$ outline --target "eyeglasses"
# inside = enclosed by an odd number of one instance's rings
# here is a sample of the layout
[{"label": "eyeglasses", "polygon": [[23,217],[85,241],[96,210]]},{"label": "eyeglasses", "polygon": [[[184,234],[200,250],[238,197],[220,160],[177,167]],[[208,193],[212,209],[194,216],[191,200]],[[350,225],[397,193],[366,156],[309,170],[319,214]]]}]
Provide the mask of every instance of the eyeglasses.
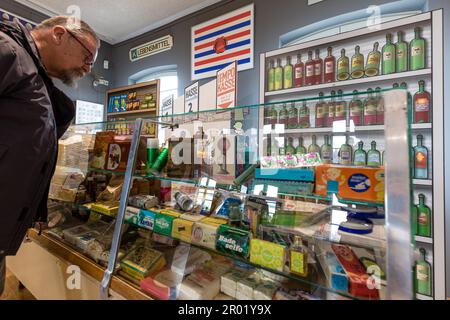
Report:
[{"label": "eyeglasses", "polygon": [[83,42],[79,40],[77,36],[72,32],[70,30],[66,29],[67,32],[87,51],[89,52],[89,54],[86,58],[85,56],[85,64],[91,66],[94,64],[95,60],[95,54],[92,53],[86,46]]}]

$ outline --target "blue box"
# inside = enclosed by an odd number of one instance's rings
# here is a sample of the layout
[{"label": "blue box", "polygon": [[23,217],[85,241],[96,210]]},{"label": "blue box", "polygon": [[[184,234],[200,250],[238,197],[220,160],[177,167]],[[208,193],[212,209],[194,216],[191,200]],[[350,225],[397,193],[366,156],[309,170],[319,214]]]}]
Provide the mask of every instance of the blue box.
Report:
[{"label": "blue box", "polygon": [[295,181],[314,182],[314,169],[296,168],[287,169],[285,168],[257,168],[255,174],[255,179],[270,179],[274,180]]}]

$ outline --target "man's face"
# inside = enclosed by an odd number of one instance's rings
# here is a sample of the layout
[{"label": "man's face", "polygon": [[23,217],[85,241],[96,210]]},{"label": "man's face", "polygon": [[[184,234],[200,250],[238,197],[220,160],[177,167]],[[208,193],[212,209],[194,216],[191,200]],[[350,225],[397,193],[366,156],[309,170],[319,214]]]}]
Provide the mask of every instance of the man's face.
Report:
[{"label": "man's face", "polygon": [[77,34],[62,27],[58,27],[58,34],[60,43],[56,48],[55,57],[58,61],[55,72],[58,78],[64,83],[68,85],[74,85],[76,81],[82,78],[89,73],[96,59],[98,49],[96,41],[90,34]]}]

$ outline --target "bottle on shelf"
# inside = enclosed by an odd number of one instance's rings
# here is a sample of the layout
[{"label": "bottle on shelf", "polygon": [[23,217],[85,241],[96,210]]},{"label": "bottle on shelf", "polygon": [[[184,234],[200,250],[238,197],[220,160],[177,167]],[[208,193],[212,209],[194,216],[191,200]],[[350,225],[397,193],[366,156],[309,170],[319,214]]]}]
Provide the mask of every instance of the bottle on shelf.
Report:
[{"label": "bottle on shelf", "polygon": [[294,138],[290,137],[289,136],[287,145],[285,149],[286,155],[295,155],[296,153],[296,148],[294,148],[293,143],[293,139]]},{"label": "bottle on shelf", "polygon": [[306,247],[302,243],[300,236],[295,236],[293,244],[289,247],[289,262],[290,272],[299,276],[304,277],[308,277],[308,251]]},{"label": "bottle on shelf", "polygon": [[264,107],[264,125],[266,125],[270,124],[270,116],[269,118],[270,109],[266,107]]},{"label": "bottle on shelf", "polygon": [[353,164],[359,166],[365,166],[367,163],[367,155],[363,148],[364,144],[363,141],[359,141],[358,144],[358,149],[354,151]]},{"label": "bottle on shelf", "polygon": [[385,163],[385,149],[382,153],[382,164],[384,167]]},{"label": "bottle on shelf", "polygon": [[285,66],[284,67],[284,89],[289,89],[293,87],[293,67],[291,63],[291,56],[287,56],[287,61]]},{"label": "bottle on shelf", "polygon": [[355,49],[355,53],[352,57],[351,68],[351,77],[354,79],[358,79],[364,76],[364,55],[360,53],[360,46],[356,46]]},{"label": "bottle on shelf", "polygon": [[431,119],[431,97],[429,93],[425,89],[425,80],[421,80],[419,83],[419,91],[415,94],[413,99],[414,103],[414,108],[413,119],[414,123],[429,123]]},{"label": "bottle on shelf", "polygon": [[297,62],[295,66],[294,67],[294,83],[295,87],[301,87],[303,86],[304,78],[304,63],[302,62],[302,58],[301,53],[298,53],[297,56]]},{"label": "bottle on shelf", "polygon": [[381,89],[382,88],[378,87],[375,89],[376,95],[377,113],[377,124],[380,125],[384,125],[384,99],[382,95]]},{"label": "bottle on shelf", "polygon": [[285,126],[286,129],[287,127],[289,117],[289,113],[287,108],[286,105],[287,104],[283,104],[282,108],[279,113],[279,119],[278,123]]},{"label": "bottle on shelf", "polygon": [[280,138],[280,143],[278,151],[280,156],[285,156],[286,154],[286,138],[284,137],[283,136],[281,140]]},{"label": "bottle on shelf", "polygon": [[422,69],[426,68],[426,41],[421,36],[421,28],[416,26],[415,31],[415,38],[411,41],[410,46],[410,70],[413,71]]},{"label": "bottle on shelf", "polygon": [[425,196],[424,194],[419,194],[418,196],[419,200],[419,204],[416,206],[417,212],[417,234],[418,236],[427,237],[431,237],[431,211],[429,207],[425,205]]},{"label": "bottle on shelf", "polygon": [[277,65],[275,69],[275,79],[274,90],[282,90],[283,88],[283,69],[281,65],[281,59],[277,59]]},{"label": "bottle on shelf", "polygon": [[415,270],[415,286],[418,293],[424,295],[431,296],[431,271],[432,269],[430,264],[426,260],[426,251],[424,248],[420,248],[420,257],[418,261],[416,261]]},{"label": "bottle on shelf", "polygon": [[321,150],[319,146],[317,144],[317,139],[315,135],[312,135],[312,142],[311,144],[308,148],[308,153],[316,153],[320,154]]},{"label": "bottle on shelf", "polygon": [[373,51],[372,51],[368,54],[366,66],[365,70],[365,74],[367,77],[371,77],[379,75],[381,56],[381,54],[379,50],[379,44],[380,43],[376,42],[374,44]]},{"label": "bottle on shelf", "polygon": [[350,124],[350,125],[359,126],[362,124],[363,105],[362,101],[358,98],[358,91],[354,89],[353,93],[354,93],[353,99],[350,103],[349,108],[350,118],[349,116]]},{"label": "bottle on shelf", "polygon": [[337,78],[339,81],[343,81],[348,80],[350,76],[349,65],[349,59],[345,54],[345,49],[342,49],[341,52],[341,56],[338,60],[338,64],[337,62],[338,68],[338,74]]},{"label": "bottle on shelf", "polygon": [[377,167],[381,165],[381,156],[380,152],[376,149],[376,141],[372,141],[371,144],[371,149],[368,151],[367,156],[367,164],[368,166]]},{"label": "bottle on shelf", "polygon": [[313,59],[313,53],[312,51],[308,51],[308,59],[305,64],[305,74],[306,72],[305,79],[305,85],[308,86],[315,84],[315,62]]},{"label": "bottle on shelf", "polygon": [[331,91],[331,100],[328,104],[327,124],[328,127],[333,127],[334,120],[335,116],[336,98],[336,93],[333,89],[333,91]]},{"label": "bottle on shelf", "polygon": [[346,121],[347,117],[347,104],[345,100],[343,98],[343,92],[342,90],[338,90],[338,97],[335,108],[335,114],[334,121]]},{"label": "bottle on shelf", "polygon": [[393,89],[398,89],[400,87],[398,83],[394,83],[393,85]]},{"label": "bottle on shelf", "polygon": [[305,147],[303,145],[303,138],[301,137],[299,137],[298,141],[298,145],[296,149],[296,154],[298,155],[302,155],[307,153],[307,151]]},{"label": "bottle on shelf", "polygon": [[291,105],[291,106],[288,111],[288,129],[294,129],[298,128],[299,119],[298,118],[299,113],[297,107],[296,109],[295,104],[294,101]]},{"label": "bottle on shelf", "polygon": [[270,109],[269,110],[268,116],[269,118],[268,124],[269,124],[273,126],[277,124],[278,122],[278,112],[275,106],[276,105],[272,105]]},{"label": "bottle on shelf", "polygon": [[274,91],[275,89],[275,72],[274,61],[272,60],[270,60],[268,72],[268,77],[267,90],[270,91]]},{"label": "bottle on shelf", "polygon": [[310,111],[307,105],[307,101],[303,101],[303,103],[301,107],[299,109],[299,114],[298,127],[301,128],[309,128],[310,126]]},{"label": "bottle on shelf", "polygon": [[419,134],[417,137],[417,145],[414,149],[414,178],[419,179],[428,179],[428,152],[427,148],[423,146],[423,136]]},{"label": "bottle on shelf", "polygon": [[328,54],[324,61],[324,66],[325,70],[324,75],[324,83],[330,83],[335,81],[336,79],[336,60],[332,53],[332,47],[328,47],[327,50]]},{"label": "bottle on shelf", "polygon": [[372,88],[368,88],[368,96],[366,100],[365,99],[364,114],[364,124],[367,125],[373,125],[377,124],[377,101],[375,97],[373,96],[373,92]]},{"label": "bottle on shelf", "polygon": [[386,43],[384,47],[382,49],[382,74],[384,75],[391,74],[396,72],[395,58],[396,54],[396,50],[395,46],[392,42],[392,36],[390,33],[386,35]]},{"label": "bottle on shelf", "polygon": [[314,82],[316,85],[324,83],[323,82],[323,61],[320,57],[320,49],[316,49],[315,51],[314,70],[315,80]]},{"label": "bottle on shelf", "polygon": [[342,145],[338,153],[339,163],[339,164],[344,165],[348,165],[352,164],[352,154],[353,154],[352,150],[352,146],[348,144],[348,137],[346,137],[346,143]]},{"label": "bottle on shelf", "polygon": [[333,160],[333,151],[332,146],[330,143],[330,137],[327,135],[325,135],[324,139],[324,143],[321,147],[321,153],[320,151],[322,162],[322,163],[327,164],[331,164]]},{"label": "bottle on shelf", "polygon": [[408,45],[404,40],[404,34],[402,31],[398,31],[397,35],[398,39],[397,43],[396,44],[396,72],[403,72],[408,71]]},{"label": "bottle on shelf", "polygon": [[328,103],[324,102],[323,96],[324,96],[323,92],[320,92],[319,95],[320,98],[316,105],[315,110],[315,119],[316,119],[315,123],[315,127],[318,128],[325,127],[326,125],[327,111],[327,104]]}]

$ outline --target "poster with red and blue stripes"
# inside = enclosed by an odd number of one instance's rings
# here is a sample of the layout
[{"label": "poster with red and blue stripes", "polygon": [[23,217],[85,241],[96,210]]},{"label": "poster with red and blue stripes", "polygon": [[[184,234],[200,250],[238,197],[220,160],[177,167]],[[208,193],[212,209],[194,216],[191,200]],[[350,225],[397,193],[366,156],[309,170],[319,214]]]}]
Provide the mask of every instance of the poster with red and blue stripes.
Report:
[{"label": "poster with red and blue stripes", "polygon": [[192,80],[197,80],[216,76],[217,71],[236,61],[238,65],[238,71],[250,69],[254,68],[254,5],[252,4],[192,27],[191,32],[192,45],[191,54],[192,67],[191,76]]}]

